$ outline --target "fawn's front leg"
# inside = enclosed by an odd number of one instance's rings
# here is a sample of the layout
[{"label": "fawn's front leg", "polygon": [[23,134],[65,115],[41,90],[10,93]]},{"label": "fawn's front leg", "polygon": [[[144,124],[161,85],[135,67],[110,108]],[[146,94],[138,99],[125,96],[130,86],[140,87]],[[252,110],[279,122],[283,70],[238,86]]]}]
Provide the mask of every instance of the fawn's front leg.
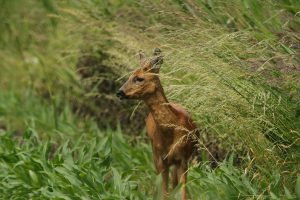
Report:
[{"label": "fawn's front leg", "polygon": [[163,158],[162,158],[154,147],[155,146],[152,146],[153,154],[153,158],[154,162],[157,172],[161,174],[162,176],[162,189],[164,197],[164,199],[167,199],[168,195],[168,181],[169,171],[169,167],[166,162],[164,162]]},{"label": "fawn's front leg", "polygon": [[159,157],[158,162],[158,167],[157,165],[159,172],[160,174],[161,172],[162,178],[162,187],[164,198],[165,199],[167,199],[168,195],[168,184],[169,170],[169,166],[163,161],[162,157]]},{"label": "fawn's front leg", "polygon": [[178,176],[179,180],[182,185],[182,194],[181,198],[182,200],[186,200],[187,199],[186,190],[187,174],[188,166],[187,161],[183,160],[182,160],[178,169]]},{"label": "fawn's front leg", "polygon": [[167,199],[168,195],[168,183],[169,169],[166,165],[165,168],[161,171],[162,179],[162,186],[164,197],[164,199]]}]

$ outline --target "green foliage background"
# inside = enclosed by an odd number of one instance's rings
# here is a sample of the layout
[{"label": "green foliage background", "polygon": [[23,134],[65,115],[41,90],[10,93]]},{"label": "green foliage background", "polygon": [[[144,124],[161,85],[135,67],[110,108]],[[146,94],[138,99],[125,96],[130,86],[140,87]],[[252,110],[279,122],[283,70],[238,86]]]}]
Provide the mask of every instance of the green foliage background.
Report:
[{"label": "green foliage background", "polygon": [[[104,63],[121,77],[138,67],[137,53],[140,48],[150,53],[155,47],[161,47],[166,57],[160,76],[169,99],[182,104],[194,117],[199,127],[218,139],[221,146],[229,151],[228,157],[215,169],[210,169],[208,160],[190,166],[188,187],[190,199],[300,199],[300,69],[300,16],[300,2],[296,0],[240,0],[226,1],[216,0],[120,1],[82,0],[66,1],[0,0],[0,70],[0,199],[156,199],[160,197],[160,177],[156,175],[152,164],[151,149],[144,132],[135,137],[122,134],[122,130],[99,129],[93,116],[78,115],[72,108],[72,100],[86,101],[86,97],[95,96],[111,99],[115,97],[98,93],[94,90],[86,92],[76,66],[80,57],[87,54],[100,57],[99,50],[110,56]],[[235,165],[234,156],[243,152],[240,166]],[[180,186],[169,195],[174,199],[178,198]],[[102,79],[100,75],[94,77],[100,84]],[[206,149],[203,143],[199,148]]]}]

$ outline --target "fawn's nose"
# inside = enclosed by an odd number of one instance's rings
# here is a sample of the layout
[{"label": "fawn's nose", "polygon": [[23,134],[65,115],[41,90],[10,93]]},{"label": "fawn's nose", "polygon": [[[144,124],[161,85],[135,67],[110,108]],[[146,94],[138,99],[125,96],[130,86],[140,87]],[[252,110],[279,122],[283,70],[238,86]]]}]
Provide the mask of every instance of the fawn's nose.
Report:
[{"label": "fawn's nose", "polygon": [[116,94],[117,97],[121,100],[125,98],[126,96],[126,95],[123,90],[119,90]]}]

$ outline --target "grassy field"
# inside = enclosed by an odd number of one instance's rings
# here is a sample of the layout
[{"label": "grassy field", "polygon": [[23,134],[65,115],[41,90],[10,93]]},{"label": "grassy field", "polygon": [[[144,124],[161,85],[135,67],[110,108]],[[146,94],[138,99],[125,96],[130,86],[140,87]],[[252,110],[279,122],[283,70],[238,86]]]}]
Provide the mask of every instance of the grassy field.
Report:
[{"label": "grassy field", "polygon": [[[207,142],[213,143],[223,155],[222,159],[215,158],[219,167],[211,168],[209,154],[202,153],[202,162],[190,164],[187,188],[189,199],[300,199],[300,5],[299,0],[244,0],[224,1],[218,0],[120,1],[82,0],[66,1],[0,0],[0,149],[0,199],[159,199],[161,195],[161,181],[154,169],[151,153],[151,148],[143,128],[137,133],[125,134],[125,127],[133,125],[135,112],[143,112],[138,102],[126,110],[134,117],[124,123],[120,114],[112,112],[110,116],[102,115],[109,106],[128,107],[127,103],[121,103],[114,97],[115,90],[138,65],[137,52],[142,49],[149,53],[156,47],[162,48],[165,57],[160,76],[168,98],[183,105],[192,115],[203,132],[199,148],[204,152],[208,149]],[[179,199],[180,186],[170,194],[170,199]],[[82,72],[80,63],[84,58],[89,67],[86,72]]]}]

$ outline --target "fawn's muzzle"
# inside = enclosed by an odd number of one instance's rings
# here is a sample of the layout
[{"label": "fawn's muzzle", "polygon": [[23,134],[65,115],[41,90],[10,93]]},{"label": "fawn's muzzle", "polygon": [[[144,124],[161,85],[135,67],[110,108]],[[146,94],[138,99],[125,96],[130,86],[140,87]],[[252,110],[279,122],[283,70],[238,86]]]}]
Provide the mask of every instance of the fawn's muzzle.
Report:
[{"label": "fawn's muzzle", "polygon": [[119,90],[116,94],[117,97],[121,100],[127,97],[126,96],[126,95],[123,90]]}]

